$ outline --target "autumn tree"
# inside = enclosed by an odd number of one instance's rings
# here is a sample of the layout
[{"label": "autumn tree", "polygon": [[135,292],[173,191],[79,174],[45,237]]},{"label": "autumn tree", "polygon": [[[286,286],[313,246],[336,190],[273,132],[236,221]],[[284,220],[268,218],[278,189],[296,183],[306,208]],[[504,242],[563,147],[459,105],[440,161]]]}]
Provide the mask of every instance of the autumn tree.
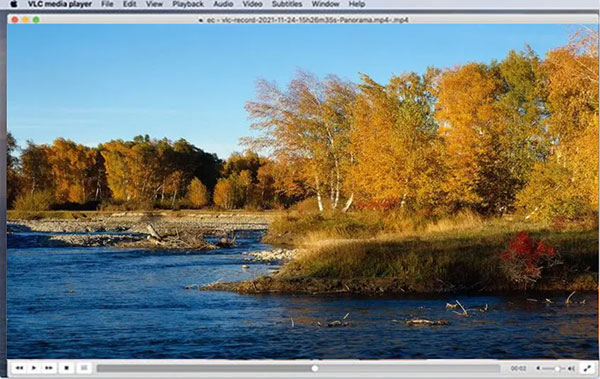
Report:
[{"label": "autumn tree", "polygon": [[95,157],[95,162],[94,166],[90,168],[90,179],[92,183],[93,199],[96,201],[109,199],[111,195],[107,180],[106,173],[105,163],[104,158],[101,151],[101,144],[100,147],[94,149]]},{"label": "autumn tree", "polygon": [[255,185],[253,180],[251,170],[242,170],[239,175],[236,183],[239,188],[237,191],[238,193],[238,201],[236,205],[241,208],[255,203]]},{"label": "autumn tree", "polygon": [[541,62],[531,49],[527,48],[524,52],[511,51],[501,63],[493,62],[489,65],[481,63],[470,63],[447,71],[442,74],[438,87],[437,118],[440,124],[440,134],[445,140],[445,160],[448,165],[448,173],[444,186],[451,204],[456,208],[465,206],[474,208],[485,213],[505,213],[512,210],[517,192],[526,184],[533,165],[547,154],[549,139],[545,126],[546,114],[543,101]]},{"label": "autumn tree", "polygon": [[228,178],[222,178],[218,180],[216,185],[214,189],[213,197],[213,201],[216,206],[226,209],[232,209],[235,207],[236,203],[235,183],[231,176]]},{"label": "autumn tree", "polygon": [[519,195],[519,204],[528,211],[527,217],[550,218],[556,216],[564,216],[570,218],[578,218],[584,216],[586,212],[598,211],[598,85],[598,32],[584,28],[575,33],[567,45],[550,51],[547,55],[542,67],[546,76],[545,89],[547,94],[546,105],[549,113],[548,128],[551,138],[550,155],[543,162],[536,165],[530,183]]},{"label": "autumn tree", "polygon": [[360,194],[358,199],[372,205],[383,205],[411,209],[435,207],[439,197],[443,168],[441,157],[441,140],[436,134],[437,126],[434,116],[434,98],[432,92],[436,71],[432,69],[424,75],[410,73],[392,77],[387,85],[381,85],[367,76],[363,75],[354,107],[350,143],[355,162],[350,168],[349,183]]},{"label": "autumn tree", "polygon": [[187,187],[185,186],[186,178],[185,173],[180,170],[176,170],[167,175],[164,181],[161,185],[161,189],[163,190],[163,195],[164,193],[168,194],[171,199],[170,201],[171,207],[175,207],[176,202],[178,198],[182,196],[183,190]]},{"label": "autumn tree", "polygon": [[114,140],[102,145],[100,149],[104,160],[108,184],[115,200],[124,201],[162,202],[168,200],[171,206],[175,206],[177,200],[185,196],[186,190],[194,177],[199,178],[203,183],[207,183],[209,191],[215,183],[221,169],[221,161],[214,155],[205,152],[183,139],[173,142],[165,138],[160,140],[152,139],[148,136],[136,136],[132,141]]},{"label": "autumn tree", "polygon": [[27,145],[21,155],[22,186],[22,190],[32,194],[38,191],[48,191],[53,192],[54,188],[53,174],[51,165],[49,160],[50,150],[49,146],[45,145],[37,145],[32,141],[27,141]]},{"label": "autumn tree", "polygon": [[54,184],[54,191],[56,200],[63,202],[73,202],[84,203],[91,197],[97,187],[93,181],[95,176],[92,172],[93,167],[95,167],[96,152],[91,148],[76,143],[72,141],[60,138],[55,140],[50,148],[50,152],[48,159],[51,166],[52,176]]},{"label": "autumn tree", "polygon": [[448,172],[443,185],[449,202],[456,208],[467,206],[474,206],[483,200],[477,190],[478,184],[486,179],[483,175],[483,160],[486,154],[492,154],[491,145],[494,139],[494,124],[495,116],[494,101],[500,90],[501,83],[486,64],[471,63],[444,72],[441,77],[437,95],[438,99],[436,116],[440,124],[439,132],[445,143],[445,160],[448,166]]},{"label": "autumn tree", "polygon": [[[256,196],[257,203],[259,207],[264,209],[278,207],[282,205],[280,197],[278,196],[277,179],[276,164],[270,160],[265,159],[262,164],[257,173]],[[285,189],[281,192],[285,193]]]},{"label": "autumn tree", "polygon": [[192,207],[197,208],[201,208],[209,204],[210,200],[210,196],[206,186],[197,178],[194,178],[190,183],[187,190],[187,197],[188,201]]},{"label": "autumn tree", "polygon": [[260,157],[256,151],[248,150],[243,153],[233,152],[226,161],[223,166],[222,175],[223,177],[227,177],[233,174],[241,174],[242,171],[248,171],[251,176],[252,181],[255,182],[257,177],[258,171],[262,164]]},{"label": "autumn tree", "polygon": [[144,201],[148,201],[155,197],[159,190],[162,183],[161,179],[157,174],[160,167],[160,163],[156,149],[149,139],[138,135],[133,141],[116,140],[107,143],[102,146],[102,154],[105,160],[105,164],[107,175],[107,180],[114,199],[127,201],[131,200]]},{"label": "autumn tree", "polygon": [[267,150],[274,159],[299,168],[296,175],[301,175],[307,185],[317,198],[320,210],[323,209],[322,197],[329,193],[333,209],[337,207],[342,196],[344,178],[343,165],[345,160],[349,160],[347,151],[350,107],[354,100],[355,92],[354,85],[332,75],[321,81],[312,75],[299,71],[296,76],[289,84],[286,90],[281,90],[273,83],[262,80],[257,84],[257,100],[246,103],[246,109],[253,120],[252,128],[261,132],[260,137],[244,140],[253,148]]}]

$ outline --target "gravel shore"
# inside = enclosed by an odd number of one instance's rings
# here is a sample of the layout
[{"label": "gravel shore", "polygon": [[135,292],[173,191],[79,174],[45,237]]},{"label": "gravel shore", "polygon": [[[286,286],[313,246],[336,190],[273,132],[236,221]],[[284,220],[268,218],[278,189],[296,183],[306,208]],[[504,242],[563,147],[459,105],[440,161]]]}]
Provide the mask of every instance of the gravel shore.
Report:
[{"label": "gravel shore", "polygon": [[244,252],[243,254],[249,256],[248,260],[262,262],[270,262],[274,261],[285,262],[292,260],[298,253],[300,249],[290,249],[276,248],[272,250],[266,250],[255,252]]},{"label": "gravel shore", "polygon": [[[219,247],[206,241],[204,237],[226,236],[236,231],[267,230],[269,221],[269,215],[236,213],[214,213],[187,215],[179,217],[165,217],[143,214],[122,213],[75,220],[46,219],[36,220],[8,220],[8,237],[9,247],[33,246],[38,247],[50,247],[67,246],[90,247],[105,246],[147,248],[203,250]],[[158,237],[152,236],[148,228],[149,224],[158,233]]]}]

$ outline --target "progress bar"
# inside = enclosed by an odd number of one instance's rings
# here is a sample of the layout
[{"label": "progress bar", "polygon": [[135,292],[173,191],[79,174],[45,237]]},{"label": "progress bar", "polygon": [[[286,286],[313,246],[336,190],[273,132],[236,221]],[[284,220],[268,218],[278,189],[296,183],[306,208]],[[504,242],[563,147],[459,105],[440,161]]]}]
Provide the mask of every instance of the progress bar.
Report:
[{"label": "progress bar", "polygon": [[221,364],[150,364],[146,365],[140,364],[97,364],[96,373],[124,374],[141,373],[268,373],[307,373],[311,372],[328,373],[347,373],[368,372],[419,373],[500,373],[501,369],[500,364],[463,365],[459,364],[411,364],[391,365],[387,364],[381,365],[329,364],[320,365],[316,364],[237,364],[233,365]]}]

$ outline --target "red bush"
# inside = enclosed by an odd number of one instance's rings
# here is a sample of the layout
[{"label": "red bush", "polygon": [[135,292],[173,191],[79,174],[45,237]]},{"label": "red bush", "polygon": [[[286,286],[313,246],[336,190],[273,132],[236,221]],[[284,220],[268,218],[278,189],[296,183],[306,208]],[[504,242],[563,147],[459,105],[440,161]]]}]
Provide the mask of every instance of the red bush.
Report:
[{"label": "red bush", "polygon": [[525,232],[519,232],[510,242],[508,248],[500,253],[502,265],[506,273],[510,280],[522,284],[525,288],[529,284],[535,283],[541,276],[543,269],[560,263],[556,250],[552,247],[541,241],[535,241]]}]

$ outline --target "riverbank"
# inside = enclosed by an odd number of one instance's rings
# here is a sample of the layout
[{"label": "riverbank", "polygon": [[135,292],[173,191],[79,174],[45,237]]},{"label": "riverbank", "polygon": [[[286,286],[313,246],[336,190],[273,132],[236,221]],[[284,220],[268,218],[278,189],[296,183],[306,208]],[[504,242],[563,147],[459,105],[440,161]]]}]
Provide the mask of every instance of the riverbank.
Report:
[{"label": "riverbank", "polygon": [[[206,250],[235,245],[234,235],[244,231],[269,231],[264,241],[288,247],[244,252],[247,261],[284,263],[283,267],[270,275],[249,281],[211,284],[201,288],[207,290],[225,290],[243,293],[327,294],[340,293],[374,295],[422,293],[482,292],[489,293],[508,291],[596,291],[598,287],[598,230],[585,225],[572,225],[559,229],[548,226],[511,219],[485,219],[466,214],[453,219],[412,225],[404,220],[379,218],[375,215],[362,213],[328,216],[236,211],[228,212],[128,212],[122,213],[86,212],[74,213],[69,220],[51,213],[40,219],[10,219],[8,226],[8,247],[107,247],[171,250]],[[534,240],[556,249],[556,260],[552,265],[540,268],[540,277],[526,284],[511,279],[502,265],[501,254],[520,231],[524,232]]]},{"label": "riverbank", "polygon": [[66,219],[64,212],[36,212],[35,217],[13,218],[20,214],[8,214],[9,219],[7,225],[9,246],[64,247],[92,247],[105,246],[112,247],[175,250],[204,250],[213,249],[225,244],[231,245],[233,232],[246,231],[259,231],[266,230],[274,214],[270,212],[239,212],[190,211],[185,212],[70,212]]},{"label": "riverbank", "polygon": [[[390,228],[377,231],[377,218],[361,224],[358,215],[336,220],[325,216],[291,217],[275,221],[267,236],[268,242],[281,242],[303,247],[301,251],[276,274],[245,282],[212,284],[202,289],[209,290],[230,290],[242,293],[333,294],[393,295],[419,293],[494,293],[508,291],[598,291],[598,229],[578,225],[559,230],[543,225],[508,219],[483,220],[479,219],[444,221],[402,231],[388,232]],[[539,276],[527,282],[514,280],[502,261],[502,253],[521,231],[530,238],[554,249],[557,255],[551,264],[539,263]]]}]

